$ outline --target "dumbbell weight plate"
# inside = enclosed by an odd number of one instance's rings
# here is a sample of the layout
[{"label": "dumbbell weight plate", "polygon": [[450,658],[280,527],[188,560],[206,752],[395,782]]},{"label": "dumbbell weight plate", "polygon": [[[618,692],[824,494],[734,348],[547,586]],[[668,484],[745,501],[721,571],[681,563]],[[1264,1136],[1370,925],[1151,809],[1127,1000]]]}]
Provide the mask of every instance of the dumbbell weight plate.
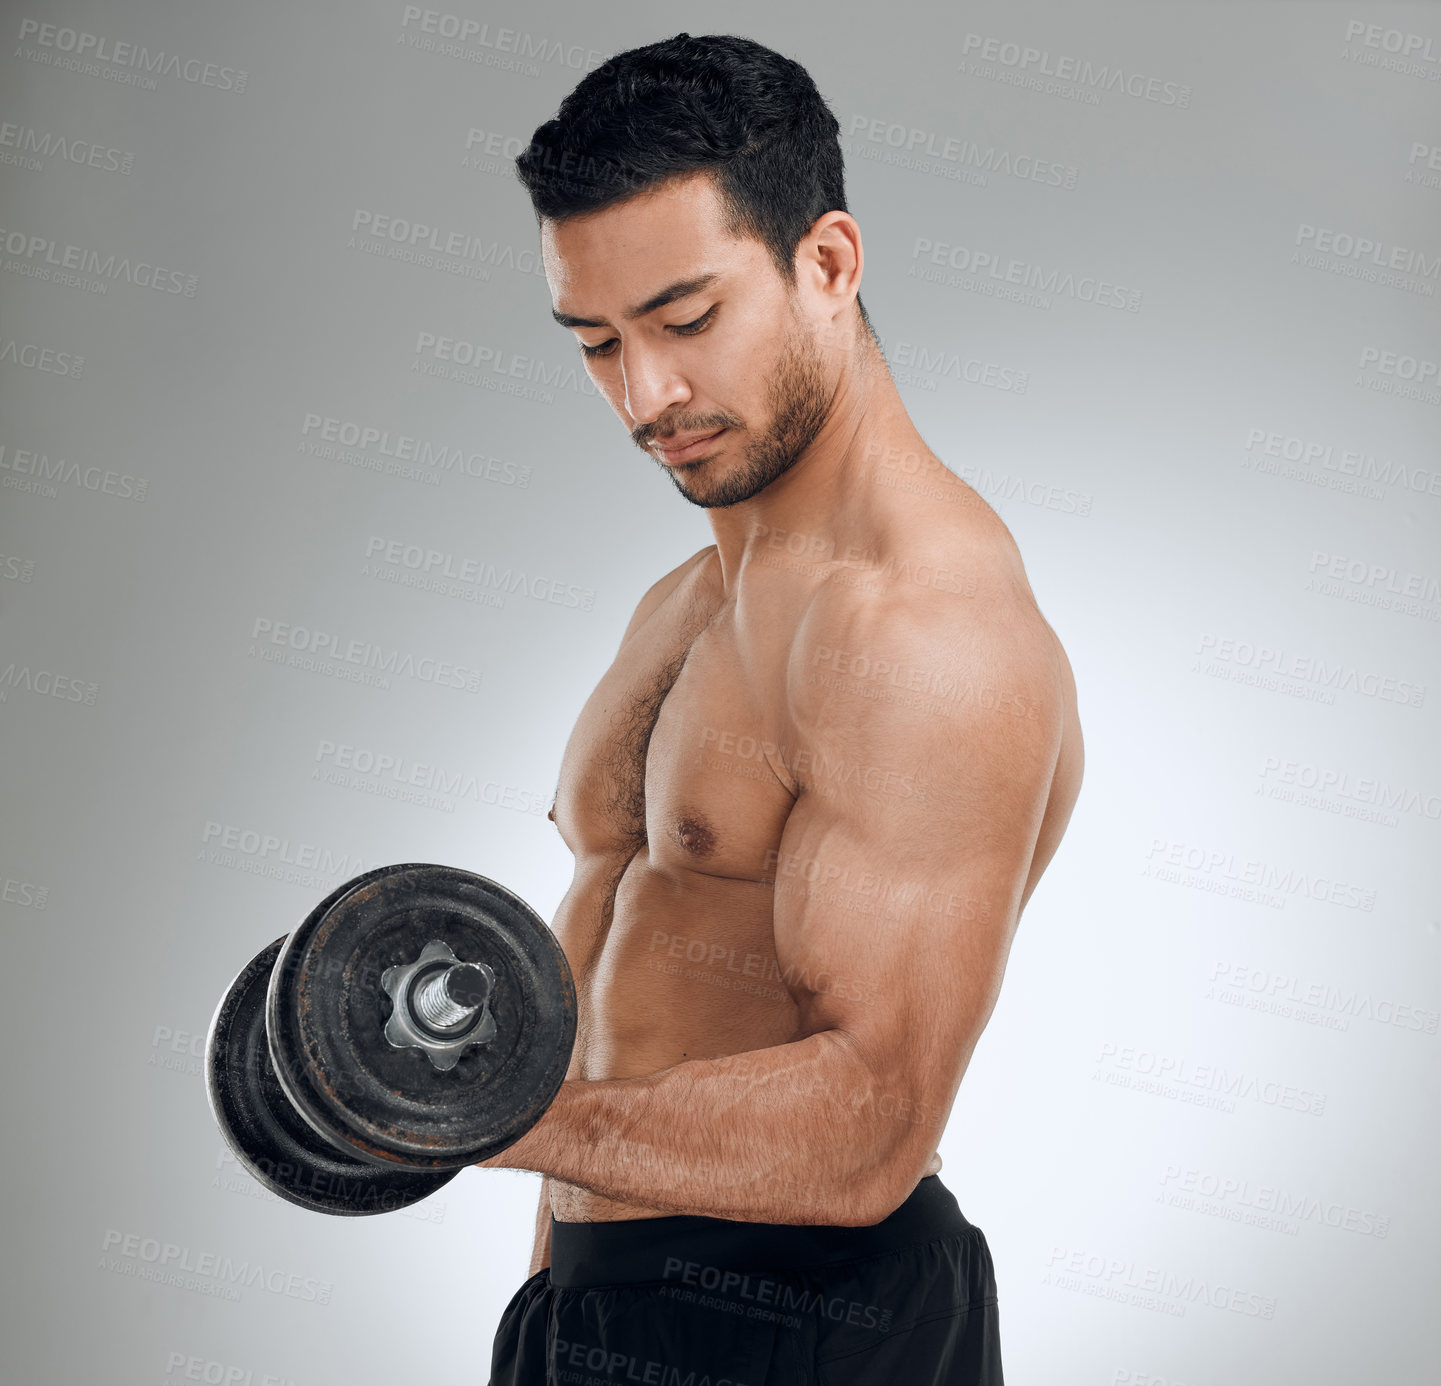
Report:
[{"label": "dumbbell weight plate", "polygon": [[[364,1161],[432,1170],[454,1170],[487,1158],[514,1143],[543,1115],[562,1083],[576,1034],[574,985],[563,952],[542,919],[514,894],[486,877],[445,865],[405,864],[372,872],[339,891],[288,937],[273,972],[267,997],[266,1022],[272,1057],[286,1095],[316,1131]],[[495,978],[488,1002],[495,1035],[464,1050],[452,1069],[438,1070],[423,1049],[393,1046],[384,1030],[394,1005],[380,982],[389,968],[414,963],[428,944],[444,942],[459,960],[489,965]]]},{"label": "dumbbell weight plate", "polygon": [[345,1216],[357,1216],[398,1210],[423,1199],[454,1177],[453,1173],[378,1167],[341,1151],[319,1136],[292,1106],[275,1074],[265,1031],[265,1002],[270,978],[285,941],[282,936],[263,950],[244,968],[222,998],[207,1032],[205,1055],[206,1090],[212,1113],[237,1159],[260,1183],[285,1200],[313,1211]]}]

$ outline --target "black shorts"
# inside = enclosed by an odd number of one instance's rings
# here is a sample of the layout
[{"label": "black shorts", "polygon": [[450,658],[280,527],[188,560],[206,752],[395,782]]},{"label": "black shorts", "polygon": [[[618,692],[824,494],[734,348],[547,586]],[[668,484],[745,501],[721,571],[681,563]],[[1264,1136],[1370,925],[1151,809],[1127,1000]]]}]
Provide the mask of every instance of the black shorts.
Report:
[{"label": "black shorts", "polygon": [[591,1223],[551,1222],[551,1265],[525,1281],[504,1311],[494,1341],[490,1386],[889,1386],[1003,1386],[996,1287],[991,1254],[982,1230],[967,1221],[938,1176],[928,1176],[890,1217],[871,1227],[780,1225],[688,1216]]}]

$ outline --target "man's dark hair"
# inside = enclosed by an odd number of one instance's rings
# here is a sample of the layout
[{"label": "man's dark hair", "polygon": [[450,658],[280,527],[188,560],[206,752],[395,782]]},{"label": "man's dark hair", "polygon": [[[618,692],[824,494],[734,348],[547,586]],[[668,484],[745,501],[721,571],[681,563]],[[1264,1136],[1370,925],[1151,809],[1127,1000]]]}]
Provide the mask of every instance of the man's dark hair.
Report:
[{"label": "man's dark hair", "polygon": [[[528,147],[514,162],[539,222],[593,213],[655,187],[670,177],[698,172],[712,174],[722,203],[727,234],[760,240],[787,285],[795,285],[794,255],[798,244],[821,214],[846,208],[839,125],[804,66],[740,35],[679,35],[617,54],[583,78],[563,101],[555,117],[538,126]],[[874,333],[858,295],[857,306],[868,330]]]}]

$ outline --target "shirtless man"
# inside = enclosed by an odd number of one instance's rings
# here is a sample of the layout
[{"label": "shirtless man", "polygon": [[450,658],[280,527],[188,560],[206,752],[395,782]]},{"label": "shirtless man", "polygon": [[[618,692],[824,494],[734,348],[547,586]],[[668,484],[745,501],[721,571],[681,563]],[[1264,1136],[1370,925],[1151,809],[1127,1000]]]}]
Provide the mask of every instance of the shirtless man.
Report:
[{"label": "shirtless man", "polygon": [[1083,747],[1068,659],[1038,608],[1010,533],[988,504],[937,460],[908,418],[860,302],[862,235],[845,208],[837,125],[802,67],[744,38],[681,36],[619,55],[583,80],[517,163],[536,210],[555,319],[577,336],[590,375],[633,439],[709,519],[716,539],[648,590],[567,743],[551,818],[575,858],[575,877],[553,921],[578,985],[579,1034],[567,1080],[541,1122],[487,1166],[543,1173],[532,1273],[504,1312],[493,1348],[492,1383],[1002,1382],[996,1292],[989,1247],[940,1180],[937,1148],[957,1089],[994,1006],[1019,915],[1059,843],[1080,787]]}]

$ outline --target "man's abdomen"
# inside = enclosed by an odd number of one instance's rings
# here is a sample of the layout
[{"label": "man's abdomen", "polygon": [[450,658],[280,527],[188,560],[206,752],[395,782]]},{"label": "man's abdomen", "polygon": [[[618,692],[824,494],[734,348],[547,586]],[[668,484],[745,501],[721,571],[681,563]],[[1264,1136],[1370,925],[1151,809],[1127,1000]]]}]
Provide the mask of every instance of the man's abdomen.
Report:
[{"label": "man's abdomen", "polygon": [[[606,872],[580,871],[554,922],[565,951],[591,958],[589,969],[577,975],[580,1025],[570,1077],[597,1080],[644,1076],[684,1063],[783,1044],[797,1038],[798,1012],[778,966],[774,942],[771,886],[759,881],[726,879],[656,868],[644,847],[626,865],[615,888],[608,929],[604,925]],[[581,1188],[552,1184],[552,1211],[561,1222],[663,1216],[670,1212],[611,1200]]]}]

